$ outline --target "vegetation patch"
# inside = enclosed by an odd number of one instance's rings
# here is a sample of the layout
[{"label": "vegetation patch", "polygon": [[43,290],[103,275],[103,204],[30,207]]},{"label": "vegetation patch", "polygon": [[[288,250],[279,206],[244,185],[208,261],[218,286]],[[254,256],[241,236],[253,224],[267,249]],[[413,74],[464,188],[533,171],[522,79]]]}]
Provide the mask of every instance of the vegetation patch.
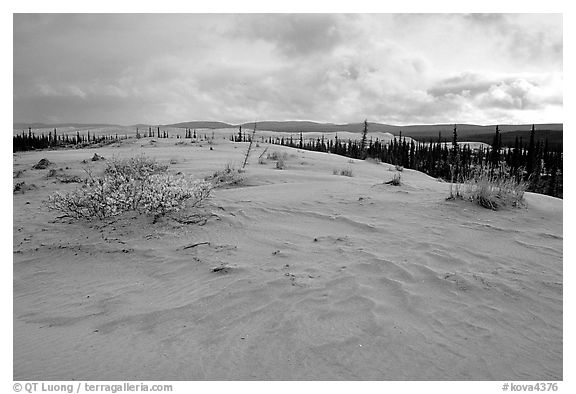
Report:
[{"label": "vegetation patch", "polygon": [[498,170],[485,167],[478,167],[472,171],[471,176],[464,181],[465,189],[463,198],[470,200],[485,208],[496,210],[506,206],[519,207],[524,206],[524,194],[528,186],[527,182],[517,178],[510,174],[509,168],[503,166]]},{"label": "vegetation patch", "polygon": [[395,175],[394,173],[393,179],[389,181],[385,182],[385,184],[389,184],[395,186],[400,186],[401,184],[401,175],[397,173]]},{"label": "vegetation patch", "polygon": [[48,160],[44,158],[42,159],[31,168],[36,169],[45,169],[52,165],[53,163]]},{"label": "vegetation patch", "polygon": [[24,182],[18,182],[14,185],[13,189],[13,193],[17,193],[24,194],[26,191],[33,190],[37,189],[37,187],[34,183],[29,185]]},{"label": "vegetation patch", "polygon": [[342,176],[353,177],[353,172],[351,167],[347,167],[347,168],[338,169],[334,169],[333,171],[333,175],[338,175]]},{"label": "vegetation patch", "polygon": [[202,181],[193,181],[181,175],[166,174],[167,166],[158,163],[154,160],[142,156],[140,157],[121,160],[113,160],[109,162],[103,176],[97,177],[88,172],[88,178],[82,187],[71,192],[64,194],[57,192],[51,195],[46,202],[49,209],[60,211],[67,216],[90,220],[107,218],[131,211],[151,215],[156,219],[170,213],[177,212],[186,206],[193,207],[197,206],[209,197],[212,187],[209,183]]},{"label": "vegetation patch", "polygon": [[241,185],[244,181],[244,177],[241,170],[237,169],[231,164],[227,163],[223,170],[216,171],[210,176],[203,179],[210,183],[214,188],[218,188],[236,186]]}]

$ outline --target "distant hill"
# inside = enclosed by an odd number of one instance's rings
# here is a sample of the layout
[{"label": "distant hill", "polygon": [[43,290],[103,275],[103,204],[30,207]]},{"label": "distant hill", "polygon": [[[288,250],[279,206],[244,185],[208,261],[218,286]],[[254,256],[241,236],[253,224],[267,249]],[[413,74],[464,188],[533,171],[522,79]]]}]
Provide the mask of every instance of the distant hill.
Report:
[{"label": "distant hill", "polygon": [[[535,141],[544,141],[548,140],[548,144],[550,149],[558,150],[563,148],[563,132],[555,130],[539,130],[536,126],[535,133]],[[516,137],[518,137],[521,146],[527,146],[530,138],[530,131],[523,130],[519,131],[510,131],[501,133],[502,146],[507,147],[514,147]],[[494,131],[488,134],[479,134],[467,136],[466,139],[472,141],[483,142],[488,144],[492,144],[492,140],[494,135]]]},{"label": "distant hill", "polygon": [[212,129],[233,128],[237,126],[222,122],[214,121],[191,121],[189,122],[185,122],[167,125],[163,125],[166,127],[187,128],[194,129]]},{"label": "distant hill", "polygon": [[[361,123],[333,124],[334,123],[320,123],[308,121],[263,121],[257,123],[257,129],[263,130],[285,132],[332,132],[345,131],[355,133],[361,133],[365,124]],[[443,136],[451,138],[454,124],[414,125],[400,126],[369,122],[368,125],[369,132],[385,132],[397,134],[401,131],[404,136],[425,138],[438,137],[438,133],[441,132]],[[457,129],[459,137],[465,137],[474,135],[493,134],[495,130],[496,125],[483,126],[468,124],[457,124]],[[529,132],[532,126],[530,123],[525,125],[499,125],[499,129],[501,133],[517,132]],[[545,130],[551,132],[563,132],[563,124],[535,124],[536,130]],[[253,129],[255,123],[251,122],[242,124],[242,128]]]},{"label": "distant hill", "polygon": [[[440,124],[438,125],[422,125],[406,126],[401,128],[403,135],[409,136],[417,139],[428,138],[437,138],[440,131],[443,137],[451,139],[454,126],[454,124]],[[459,138],[467,138],[470,136],[483,135],[488,134],[493,135],[495,132],[496,125],[483,126],[466,124],[457,124],[457,132]],[[514,132],[530,132],[532,125],[499,125],[499,130],[502,134]],[[535,130],[539,131],[558,132],[561,134],[563,130],[563,124],[535,124]]]}]

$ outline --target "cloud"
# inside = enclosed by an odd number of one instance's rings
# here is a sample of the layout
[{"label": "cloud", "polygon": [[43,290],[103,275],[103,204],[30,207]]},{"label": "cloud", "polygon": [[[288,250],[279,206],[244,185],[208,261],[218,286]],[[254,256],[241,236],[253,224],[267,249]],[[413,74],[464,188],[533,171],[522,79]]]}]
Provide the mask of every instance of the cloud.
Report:
[{"label": "cloud", "polygon": [[68,121],[130,123],[166,123],[198,119],[207,119],[240,122],[262,119],[304,119],[339,122],[357,121],[363,119],[400,124],[456,121],[483,122],[506,121],[506,114],[515,119],[561,114],[562,103],[561,16],[535,18],[508,14],[466,15],[345,15],[337,14],[141,15],[21,15],[14,18],[14,119],[25,121],[40,121],[57,118]]},{"label": "cloud", "polygon": [[446,97],[459,97],[471,101],[479,108],[522,109],[543,109],[551,105],[562,106],[562,80],[561,75],[536,74],[530,75],[507,75],[493,76],[485,74],[467,72],[440,81],[428,90],[429,94],[437,98]]},{"label": "cloud", "polygon": [[347,26],[347,17],[337,14],[266,14],[250,16],[239,16],[235,28],[231,31],[231,35],[249,40],[259,40],[269,43],[280,53],[286,57],[329,54],[342,43],[346,41],[346,36],[351,33]]}]

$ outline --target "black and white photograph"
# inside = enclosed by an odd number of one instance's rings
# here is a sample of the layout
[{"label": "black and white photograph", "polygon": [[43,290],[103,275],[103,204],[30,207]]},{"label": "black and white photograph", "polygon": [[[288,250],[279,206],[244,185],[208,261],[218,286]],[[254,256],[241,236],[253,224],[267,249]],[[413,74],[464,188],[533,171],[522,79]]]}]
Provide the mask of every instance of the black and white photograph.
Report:
[{"label": "black and white photograph", "polygon": [[27,382],[40,382],[53,391],[66,391],[68,381],[74,392],[90,392],[88,381],[157,382],[157,391],[171,391],[168,382],[227,381],[460,381],[505,382],[492,386],[493,391],[558,391],[565,378],[563,312],[563,59],[563,13],[408,13],[312,13],[190,13],[13,13],[12,243],[12,379],[24,392]]}]

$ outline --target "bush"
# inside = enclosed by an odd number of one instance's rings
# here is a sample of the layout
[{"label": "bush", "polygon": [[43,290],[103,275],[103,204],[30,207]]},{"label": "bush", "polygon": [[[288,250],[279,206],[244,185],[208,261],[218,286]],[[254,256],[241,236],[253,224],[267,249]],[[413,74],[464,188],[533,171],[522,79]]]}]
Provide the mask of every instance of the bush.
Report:
[{"label": "bush", "polygon": [[401,184],[401,175],[397,173],[395,175],[394,173],[393,179],[387,182],[384,183],[386,184],[390,184],[394,186],[400,186]]},{"label": "bush", "polygon": [[181,175],[172,175],[164,173],[154,173],[160,171],[165,171],[165,167],[150,159],[141,157],[121,161],[113,160],[106,169],[103,177],[95,177],[88,173],[89,177],[83,187],[65,194],[57,193],[51,195],[46,203],[49,209],[57,210],[70,217],[89,219],[102,219],[120,214],[129,211],[135,211],[152,215],[157,218],[166,214],[179,211],[188,203],[192,206],[196,206],[210,196],[211,185],[202,181],[192,181]]},{"label": "bush", "polygon": [[288,156],[286,152],[281,153],[277,151],[273,151],[275,152],[269,153],[267,155],[267,159],[272,160],[279,160],[281,159],[286,160]]},{"label": "bush", "polygon": [[204,178],[204,180],[210,183],[214,188],[222,187],[238,185],[244,181],[244,177],[241,175],[241,171],[237,169],[231,164],[227,163],[224,169],[219,171],[214,172],[211,176]]},{"label": "bush", "polygon": [[333,175],[339,175],[344,176],[353,177],[353,173],[352,168],[348,167],[348,168],[339,169],[334,169],[333,171]]},{"label": "bush", "polygon": [[483,207],[494,210],[507,206],[511,206],[518,207],[523,206],[523,197],[527,187],[527,183],[521,180],[517,180],[515,176],[511,174],[510,170],[506,165],[502,165],[499,169],[494,169],[487,167],[476,167],[468,178],[464,182],[466,188],[464,197],[474,202]]},{"label": "bush", "polygon": [[48,160],[44,158],[42,159],[31,168],[36,169],[45,169],[52,165],[53,163]]},{"label": "bush", "polygon": [[[286,166],[286,161],[288,157],[287,153],[285,152],[281,153],[277,151],[273,151],[275,152],[270,153],[267,155],[267,159],[272,160],[276,160],[276,169],[284,169]],[[260,164],[264,164],[266,162],[263,160],[261,160],[263,155],[262,154],[258,161],[262,163]]]},{"label": "bush", "polygon": [[19,193],[24,194],[26,191],[33,190],[37,189],[37,187],[34,183],[29,185],[24,182],[17,182],[13,187],[13,193]]},{"label": "bush", "polygon": [[168,165],[158,163],[156,160],[142,155],[137,157],[125,159],[120,159],[114,158],[108,163],[104,174],[110,175],[127,176],[125,177],[141,180],[145,179],[154,174],[163,173],[167,171]]},{"label": "bush", "polygon": [[284,159],[281,155],[277,160],[276,165],[276,169],[278,169],[282,170],[286,167],[285,158]]},{"label": "bush", "polygon": [[190,207],[195,207],[208,198],[212,188],[210,184],[206,182],[191,182],[187,179],[181,176],[174,176],[163,174],[157,174],[151,176],[147,185],[139,200],[142,210],[148,214],[156,216],[163,216],[168,213],[180,211],[188,201]]}]

